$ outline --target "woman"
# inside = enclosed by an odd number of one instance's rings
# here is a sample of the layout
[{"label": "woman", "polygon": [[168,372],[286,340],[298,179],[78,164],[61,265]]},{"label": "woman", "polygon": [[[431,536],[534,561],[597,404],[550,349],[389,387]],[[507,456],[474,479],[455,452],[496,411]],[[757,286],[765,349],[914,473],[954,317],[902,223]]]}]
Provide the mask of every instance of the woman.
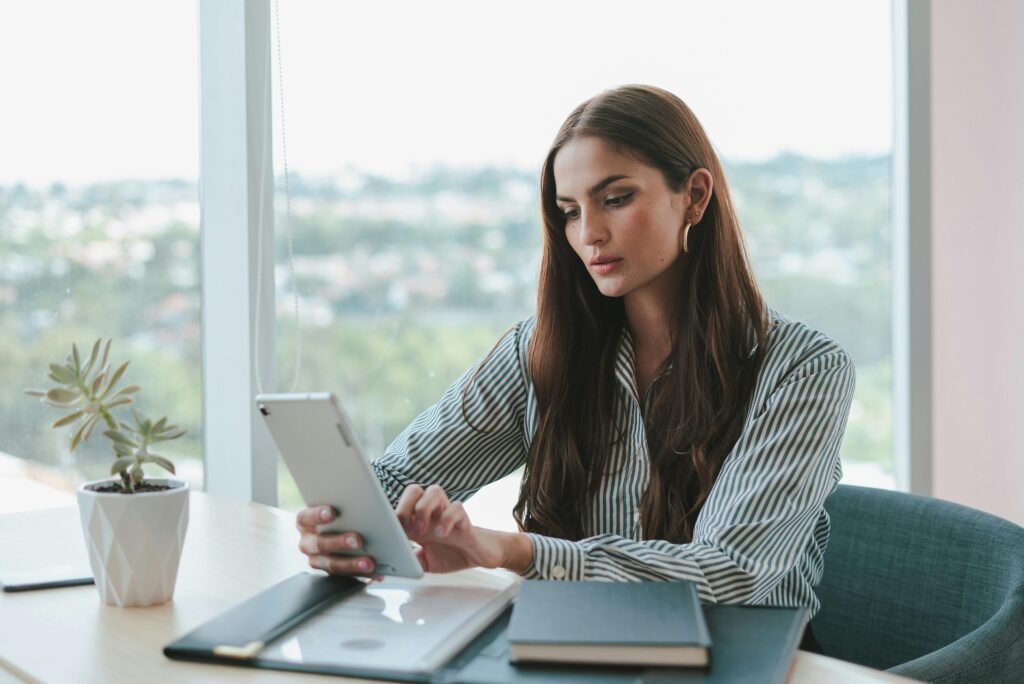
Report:
[{"label": "woman", "polygon": [[[545,232],[536,317],[521,322],[392,443],[374,466],[409,537],[421,545],[420,559],[426,571],[445,572],[475,566],[508,568],[528,578],[618,580],[692,580],[705,602],[819,607],[813,590],[820,579],[830,523],[822,505],[841,477],[839,450],[854,387],[854,369],[848,354],[829,338],[766,308],[753,278],[722,168],[697,118],[677,97],[656,87],[626,86],[602,93],[577,107],[562,126],[542,168],[542,209]],[[300,547],[313,567],[341,574],[372,574],[373,559],[335,556],[331,552],[361,547],[358,534],[319,535],[315,525],[334,519],[330,508],[312,507],[299,513]],[[515,514],[521,533],[504,533],[475,527],[460,504],[481,487],[526,465]]]}]

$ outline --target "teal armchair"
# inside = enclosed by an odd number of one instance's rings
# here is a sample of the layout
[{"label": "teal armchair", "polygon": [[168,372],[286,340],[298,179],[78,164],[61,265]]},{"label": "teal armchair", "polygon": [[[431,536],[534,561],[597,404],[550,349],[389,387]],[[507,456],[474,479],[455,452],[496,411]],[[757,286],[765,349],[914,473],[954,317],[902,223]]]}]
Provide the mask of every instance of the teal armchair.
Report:
[{"label": "teal armchair", "polygon": [[1024,682],[1024,529],[998,517],[945,501],[886,490],[840,485],[825,504],[832,523],[823,579],[817,590],[822,605],[811,626],[826,655],[929,682]]}]

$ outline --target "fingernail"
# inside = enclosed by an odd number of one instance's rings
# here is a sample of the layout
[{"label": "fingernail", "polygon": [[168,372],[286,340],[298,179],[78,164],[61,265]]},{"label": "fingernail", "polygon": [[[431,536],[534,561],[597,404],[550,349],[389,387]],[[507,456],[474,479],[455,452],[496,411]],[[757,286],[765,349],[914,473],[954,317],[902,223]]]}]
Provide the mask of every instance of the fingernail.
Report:
[{"label": "fingernail", "polygon": [[346,544],[351,548],[358,548],[359,544],[357,540],[353,537],[348,537],[346,540]]},{"label": "fingernail", "polygon": [[322,508],[320,511],[320,519],[324,521],[329,521],[332,516],[332,511],[328,508]]},{"label": "fingernail", "polygon": [[371,570],[372,566],[370,562],[365,559],[361,559],[363,560],[358,561],[358,568],[362,571],[367,572]]},{"label": "fingernail", "polygon": [[434,532],[433,532],[435,537],[439,537],[443,536],[444,531],[442,526],[438,526],[434,528]]}]

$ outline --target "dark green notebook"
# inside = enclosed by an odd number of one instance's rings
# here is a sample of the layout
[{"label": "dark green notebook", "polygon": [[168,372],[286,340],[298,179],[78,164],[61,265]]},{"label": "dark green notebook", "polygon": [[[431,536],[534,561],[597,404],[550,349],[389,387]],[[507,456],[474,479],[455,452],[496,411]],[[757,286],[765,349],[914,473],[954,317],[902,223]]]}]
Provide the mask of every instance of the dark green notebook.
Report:
[{"label": "dark green notebook", "polygon": [[566,684],[668,684],[673,681],[693,684],[784,684],[802,635],[807,613],[806,608],[786,608],[706,605],[704,611],[712,642],[712,661],[709,669],[675,668],[602,667],[575,665],[515,665],[510,662],[507,635],[507,625],[511,611],[497,621],[474,643],[472,652],[460,654],[447,678],[436,680],[460,684],[538,684],[554,682]]},{"label": "dark green notebook", "polygon": [[361,670],[336,663],[297,663],[261,657],[260,647],[286,638],[292,628],[362,588],[360,581],[300,573],[266,590],[208,622],[165,647],[164,652],[169,658],[236,666],[341,675],[399,681],[415,681],[460,684],[536,684],[555,681],[567,684],[700,682],[765,684],[784,683],[806,621],[806,609],[719,606],[704,606],[704,613],[713,648],[711,669],[573,666],[548,664],[527,666],[510,663],[507,631],[512,609],[507,610],[445,665],[434,672],[415,676],[383,669]]},{"label": "dark green notebook", "polygon": [[511,660],[518,663],[535,662],[585,663],[619,665],[707,667],[712,644],[695,586],[692,582],[622,582],[538,581],[525,582],[519,590],[508,631]]}]

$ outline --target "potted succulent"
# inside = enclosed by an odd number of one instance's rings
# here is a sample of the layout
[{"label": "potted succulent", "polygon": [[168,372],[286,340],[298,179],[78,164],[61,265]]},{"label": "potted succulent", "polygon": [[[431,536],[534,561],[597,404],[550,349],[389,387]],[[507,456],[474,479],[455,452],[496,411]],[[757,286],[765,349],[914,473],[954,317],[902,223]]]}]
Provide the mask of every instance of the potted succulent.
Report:
[{"label": "potted succulent", "polygon": [[71,426],[70,447],[73,451],[99,430],[109,440],[113,453],[111,478],[85,483],[77,491],[80,517],[96,585],[103,603],[119,606],[145,606],[167,602],[172,597],[188,522],[189,483],[173,478],[146,478],[142,466],[152,464],[176,474],[172,461],[150,450],[154,444],[180,438],[186,431],[168,423],[167,417],[154,421],[133,408],[130,422],[118,419],[141,389],[137,384],[117,388],[128,365],[128,361],[114,369],[108,360],[111,341],[96,340],[88,357],[83,358],[75,344],[63,364],[50,364],[48,377],[56,386],[45,390],[25,390],[50,406],[70,412],[53,422],[52,428]]}]

